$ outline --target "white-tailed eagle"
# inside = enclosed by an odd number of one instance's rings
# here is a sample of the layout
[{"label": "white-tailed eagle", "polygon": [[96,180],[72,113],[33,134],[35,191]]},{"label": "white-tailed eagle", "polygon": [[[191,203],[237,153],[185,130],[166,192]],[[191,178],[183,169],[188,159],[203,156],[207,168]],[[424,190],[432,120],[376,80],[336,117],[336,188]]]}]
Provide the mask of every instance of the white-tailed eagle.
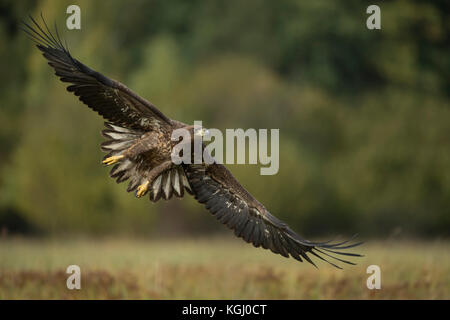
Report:
[{"label": "white-tailed eagle", "polygon": [[177,165],[172,162],[171,155],[175,142],[171,140],[171,131],[181,128],[188,128],[193,136],[197,134],[193,127],[167,117],[151,103],[138,95],[121,83],[111,79],[91,69],[73,57],[63,44],[56,28],[56,34],[52,34],[42,18],[43,25],[39,25],[31,16],[31,24],[24,23],[24,31],[37,43],[37,47],[41,52],[62,82],[70,83],[66,90],[75,94],[82,102],[102,116],[107,121],[102,134],[107,139],[100,148],[108,153],[103,160],[104,165],[114,165],[109,175],[119,183],[129,180],[128,191],[133,191],[138,198],[148,193],[150,200],[155,202],[162,198],[169,200],[172,196],[183,197],[186,192],[192,194],[201,203],[221,222],[234,231],[235,235],[258,247],[262,247],[285,257],[292,257],[301,262],[305,260],[314,265],[309,254],[340,268],[333,260],[349,264],[355,264],[342,258],[342,256],[361,256],[358,254],[341,251],[361,244],[348,241],[338,243],[326,242],[316,243],[303,239],[285,223],[274,216],[240,184],[222,164],[183,164]]}]

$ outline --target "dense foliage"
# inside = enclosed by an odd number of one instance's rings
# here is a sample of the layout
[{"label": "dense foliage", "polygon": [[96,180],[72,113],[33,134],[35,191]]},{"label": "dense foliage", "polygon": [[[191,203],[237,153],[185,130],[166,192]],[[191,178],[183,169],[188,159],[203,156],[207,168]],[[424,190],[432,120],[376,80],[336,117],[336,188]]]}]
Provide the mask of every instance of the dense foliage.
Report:
[{"label": "dense foliage", "polygon": [[[49,22],[56,21],[74,56],[91,67],[122,82],[154,103],[168,116],[189,123],[201,119],[207,128],[280,128],[280,172],[273,176],[259,176],[259,166],[231,166],[232,173],[272,212],[305,234],[346,233],[381,236],[401,232],[411,235],[448,236],[450,228],[450,50],[449,5],[447,1],[381,1],[382,30],[366,29],[366,7],[373,2],[320,0],[310,1],[185,1],[181,0],[161,1],[10,1],[0,3],[0,60],[2,64],[0,82],[0,226],[11,231],[51,233],[85,233],[96,234],[218,231],[223,229],[201,206],[190,200],[154,204],[126,193],[124,185],[117,186],[100,164],[103,154],[100,150],[102,120],[67,92],[18,25],[30,13],[38,17],[41,11]],[[66,6],[77,3],[82,9],[82,30],[65,29]]]}]

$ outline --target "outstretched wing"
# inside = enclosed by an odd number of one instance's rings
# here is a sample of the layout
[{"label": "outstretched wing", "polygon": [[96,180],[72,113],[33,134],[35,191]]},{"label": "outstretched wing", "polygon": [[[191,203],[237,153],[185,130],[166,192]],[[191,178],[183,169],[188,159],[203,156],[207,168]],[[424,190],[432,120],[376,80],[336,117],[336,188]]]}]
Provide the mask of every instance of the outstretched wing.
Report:
[{"label": "outstretched wing", "polygon": [[119,126],[128,128],[148,131],[157,126],[170,126],[172,121],[148,101],[144,99],[119,82],[111,79],[91,69],[72,57],[68,50],[62,43],[56,28],[56,38],[51,32],[42,18],[45,30],[30,16],[32,24],[24,23],[24,31],[37,43],[37,47],[43,52],[43,56],[48,60],[49,65],[55,69],[55,73],[62,81],[72,83],[67,88],[67,90],[74,93],[84,103],[103,117],[110,122]]},{"label": "outstretched wing", "polygon": [[271,214],[254,198],[246,191],[226,168],[220,164],[206,165],[202,164],[185,165],[185,171],[196,198],[199,202],[205,204],[206,208],[222,223],[234,230],[235,235],[242,238],[256,247],[262,247],[285,257],[291,256],[300,262],[304,259],[315,266],[308,253],[340,269],[340,267],[326,258],[330,258],[348,264],[355,264],[337,256],[350,256],[357,257],[362,255],[340,251],[357,246],[362,243],[349,244],[349,241],[338,243],[325,242],[321,243],[314,243],[303,239],[291,229],[288,225]]}]

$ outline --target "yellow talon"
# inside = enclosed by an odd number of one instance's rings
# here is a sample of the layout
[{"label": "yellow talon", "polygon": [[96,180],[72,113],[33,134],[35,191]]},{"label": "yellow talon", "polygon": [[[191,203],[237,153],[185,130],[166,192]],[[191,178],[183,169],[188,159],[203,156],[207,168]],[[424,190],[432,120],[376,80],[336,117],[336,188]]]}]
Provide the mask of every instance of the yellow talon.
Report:
[{"label": "yellow talon", "polygon": [[109,165],[113,164],[117,162],[121,159],[124,158],[124,155],[119,155],[117,156],[113,156],[109,157],[102,161],[103,164]]},{"label": "yellow talon", "polygon": [[146,193],[146,192],[148,188],[149,182],[148,180],[142,184],[138,186],[137,190],[137,194],[136,195],[138,198],[142,196]]}]

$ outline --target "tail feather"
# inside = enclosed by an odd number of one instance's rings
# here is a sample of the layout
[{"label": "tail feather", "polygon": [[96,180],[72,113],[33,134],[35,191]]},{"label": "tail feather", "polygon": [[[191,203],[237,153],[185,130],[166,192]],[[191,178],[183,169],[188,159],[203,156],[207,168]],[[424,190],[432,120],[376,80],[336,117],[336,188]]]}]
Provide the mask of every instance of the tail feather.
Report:
[{"label": "tail feather", "polygon": [[[151,201],[156,202],[161,198],[168,200],[174,195],[180,198],[184,196],[184,190],[191,194],[193,193],[183,168],[179,166],[167,170],[161,173],[153,182],[149,190]],[[136,130],[120,127],[110,123],[105,123],[105,130],[102,131],[102,134],[107,140],[101,144],[101,149],[106,152],[110,152],[103,159],[113,156],[121,155],[140,138],[145,133]],[[130,181],[126,191],[130,192],[136,192],[138,186],[144,183],[148,172],[151,169],[146,166],[141,166],[142,159],[138,159],[121,158],[110,172],[110,176],[115,179],[118,184],[129,179]]]}]

